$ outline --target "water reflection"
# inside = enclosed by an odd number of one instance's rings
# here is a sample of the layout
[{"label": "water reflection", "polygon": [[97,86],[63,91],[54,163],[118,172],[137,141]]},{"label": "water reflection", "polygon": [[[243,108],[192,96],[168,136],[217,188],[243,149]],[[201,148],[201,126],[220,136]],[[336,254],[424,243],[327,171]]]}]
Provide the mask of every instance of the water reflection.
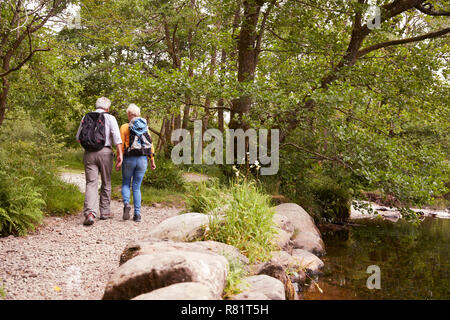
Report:
[{"label": "water reflection", "polygon": [[[305,299],[450,299],[449,274],[450,264],[449,259],[450,219],[441,219],[425,218],[418,227],[402,221],[394,222],[374,220],[357,220],[355,225],[343,230],[329,230],[324,232],[323,239],[326,245],[327,256],[323,258],[325,264],[324,273],[320,278],[318,283],[324,293],[322,294],[312,285],[305,293]],[[370,265],[378,265],[381,270],[381,289],[369,290],[366,285],[367,278],[371,275],[365,272]]]}]

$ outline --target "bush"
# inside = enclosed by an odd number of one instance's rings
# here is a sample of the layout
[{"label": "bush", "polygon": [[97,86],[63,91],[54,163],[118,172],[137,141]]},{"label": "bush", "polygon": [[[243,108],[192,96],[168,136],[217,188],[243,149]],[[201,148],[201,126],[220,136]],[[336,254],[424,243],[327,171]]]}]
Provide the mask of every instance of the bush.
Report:
[{"label": "bush", "polygon": [[24,235],[27,230],[32,230],[37,223],[42,220],[44,213],[59,215],[76,212],[82,208],[83,196],[77,188],[61,181],[57,169],[57,160],[62,154],[62,145],[57,143],[55,138],[47,128],[38,122],[34,122],[27,118],[21,118],[13,122],[5,121],[1,128],[0,137],[0,169],[1,175],[0,226],[0,234],[5,235],[10,233]]},{"label": "bush", "polygon": [[148,169],[144,177],[143,184],[158,189],[166,189],[179,190],[184,188],[184,184],[180,169],[174,165],[171,159],[166,159],[160,155],[155,156],[156,170],[152,170]]},{"label": "bush", "polygon": [[[258,261],[264,261],[270,259],[270,253],[274,248],[274,244],[272,240],[275,233],[273,218],[274,211],[271,207],[270,202],[270,196],[262,193],[260,188],[254,182],[243,180],[233,182],[228,186],[221,185],[217,182],[201,183],[190,187],[186,201],[187,206],[192,210],[206,213],[210,213],[217,218],[212,219],[209,226],[209,230],[205,236],[205,240],[213,240],[231,245],[239,249],[242,253],[248,257],[251,262]],[[225,217],[224,221],[217,219],[222,213]]]},{"label": "bush", "polygon": [[337,183],[332,179],[328,177],[321,177],[321,179],[313,180],[311,187],[314,198],[317,205],[322,219],[328,222],[342,223],[348,220],[350,216],[351,204],[352,196],[348,189]]},{"label": "bush", "polygon": [[0,235],[3,236],[13,234],[21,236],[26,234],[29,229],[34,230],[36,224],[41,221],[43,216],[42,212],[45,202],[42,200],[40,190],[34,185],[31,177],[25,178],[18,178],[7,174],[3,171],[0,171]]}]

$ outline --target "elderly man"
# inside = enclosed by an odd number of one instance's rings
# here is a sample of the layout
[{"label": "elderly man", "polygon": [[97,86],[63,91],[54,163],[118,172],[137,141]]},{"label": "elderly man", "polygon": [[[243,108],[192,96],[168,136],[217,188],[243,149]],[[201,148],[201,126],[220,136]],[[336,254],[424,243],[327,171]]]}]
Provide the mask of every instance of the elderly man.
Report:
[{"label": "elderly man", "polygon": [[86,186],[84,206],[83,213],[85,217],[83,225],[92,225],[97,214],[95,206],[98,199],[98,176],[100,172],[102,182],[99,203],[100,219],[103,220],[113,217],[110,211],[111,193],[111,176],[113,165],[114,154],[112,148],[113,143],[116,147],[117,153],[116,166],[120,167],[123,160],[123,155],[122,142],[119,127],[116,118],[108,113],[111,103],[107,97],[102,97],[96,100],[96,110],[85,115],[80,124],[76,137],[85,149],[83,160],[85,168]]}]

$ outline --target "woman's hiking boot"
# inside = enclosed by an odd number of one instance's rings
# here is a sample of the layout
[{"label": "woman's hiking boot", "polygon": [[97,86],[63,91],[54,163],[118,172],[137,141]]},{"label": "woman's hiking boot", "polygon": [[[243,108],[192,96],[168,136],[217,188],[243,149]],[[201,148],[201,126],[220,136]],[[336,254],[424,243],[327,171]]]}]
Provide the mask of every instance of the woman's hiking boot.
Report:
[{"label": "woman's hiking boot", "polygon": [[130,218],[130,213],[131,207],[127,202],[125,205],[124,203],[123,214],[123,220],[129,220]]}]

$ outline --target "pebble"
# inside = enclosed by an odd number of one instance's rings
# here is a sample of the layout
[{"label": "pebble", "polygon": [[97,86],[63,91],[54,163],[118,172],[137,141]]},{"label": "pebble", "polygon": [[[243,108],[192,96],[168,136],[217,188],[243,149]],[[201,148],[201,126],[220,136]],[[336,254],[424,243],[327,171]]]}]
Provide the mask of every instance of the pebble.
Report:
[{"label": "pebble", "polygon": [[[182,209],[178,208],[156,207],[142,206],[142,221],[138,224],[131,221],[122,221],[122,204],[114,199],[111,203],[111,211],[114,215],[114,219],[104,221],[96,219],[94,225],[87,227],[82,225],[83,217],[81,213],[61,218],[46,217],[43,224],[34,232],[28,236],[20,237],[9,236],[0,239],[0,283],[6,293],[6,300],[31,300],[40,299],[49,300],[56,299],[91,300],[101,299],[107,282],[110,276],[118,268],[120,255],[127,244],[132,240],[137,240],[142,237],[155,225],[170,217],[178,214]],[[84,179],[84,174],[79,176]]]}]

